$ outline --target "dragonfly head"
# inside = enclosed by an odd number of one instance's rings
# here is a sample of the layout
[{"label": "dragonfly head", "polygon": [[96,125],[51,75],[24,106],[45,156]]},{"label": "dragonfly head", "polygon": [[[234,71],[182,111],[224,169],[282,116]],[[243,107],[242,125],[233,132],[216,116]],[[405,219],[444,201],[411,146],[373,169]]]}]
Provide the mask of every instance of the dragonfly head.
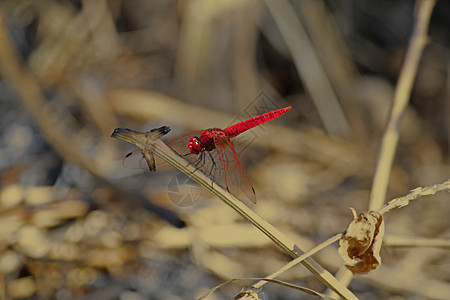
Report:
[{"label": "dragonfly head", "polygon": [[200,141],[198,137],[191,137],[189,141],[188,146],[189,149],[192,154],[196,154],[196,155],[200,153],[201,149],[201,145]]}]

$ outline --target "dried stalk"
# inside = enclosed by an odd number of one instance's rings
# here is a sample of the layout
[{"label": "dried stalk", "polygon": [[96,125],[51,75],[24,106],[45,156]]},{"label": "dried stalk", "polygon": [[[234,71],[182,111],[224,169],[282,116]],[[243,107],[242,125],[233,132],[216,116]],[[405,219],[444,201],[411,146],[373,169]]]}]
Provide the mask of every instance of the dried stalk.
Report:
[{"label": "dried stalk", "polygon": [[[294,242],[273,226],[263,219],[238,199],[221,186],[211,182],[211,178],[199,170],[175,152],[160,140],[153,140],[151,132],[145,133],[140,133],[132,130],[121,128],[117,128],[111,136],[115,138],[132,144],[136,146],[143,152],[149,152],[163,159],[213,193],[217,196],[260,230],[272,240],[276,244],[293,258],[297,258],[304,253]],[[341,285],[331,274],[310,257],[301,262],[319,279],[342,297],[346,299],[357,299],[355,295],[349,290]]]}]

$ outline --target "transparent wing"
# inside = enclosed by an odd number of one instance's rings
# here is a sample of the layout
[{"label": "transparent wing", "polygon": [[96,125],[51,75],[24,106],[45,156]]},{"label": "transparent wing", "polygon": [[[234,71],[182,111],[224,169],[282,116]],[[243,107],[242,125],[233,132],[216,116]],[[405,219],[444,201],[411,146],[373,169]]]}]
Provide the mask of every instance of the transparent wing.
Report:
[{"label": "transparent wing", "polygon": [[140,149],[136,149],[136,150],[130,152],[126,154],[122,160],[122,164],[125,168],[130,169],[145,169],[149,170],[150,168],[142,153]]},{"label": "transparent wing", "polygon": [[[147,153],[143,154],[139,148],[133,151],[128,153],[122,160],[122,164],[125,168],[132,169],[141,169],[153,171],[156,170],[166,170],[171,168],[170,164],[169,164],[155,155],[151,155],[151,149],[149,145]],[[165,143],[177,153],[182,156],[191,163],[195,163],[198,159],[198,155],[191,154],[188,147],[188,143],[191,137],[200,135],[202,131],[196,131],[180,136]]]},{"label": "transparent wing", "polygon": [[237,197],[243,192],[244,196],[248,198],[251,202],[256,203],[256,195],[254,189],[237,156],[233,144],[230,139],[226,138],[226,139],[221,138],[219,139],[215,139],[216,149],[217,155],[219,160],[221,177],[223,178],[223,186],[230,192]]},{"label": "transparent wing", "polygon": [[[188,143],[191,137],[199,136],[203,131],[195,131],[166,142],[168,146],[196,168],[197,170],[202,172],[212,179],[212,181],[221,186],[237,197],[242,193],[253,203],[256,203],[256,196],[252,185],[248,177],[238,159],[233,144],[230,139],[221,137],[214,140],[216,149],[209,152],[205,151],[197,156],[189,152]],[[154,163],[149,157],[145,158],[141,151],[138,149],[126,155],[123,160],[123,165],[127,168],[133,168],[150,169],[153,162],[156,170],[166,169],[169,165],[154,154]]]},{"label": "transparent wing", "polygon": [[176,152],[183,157],[191,164],[208,176],[217,184],[225,188],[238,198],[243,191],[244,197],[248,198],[252,203],[256,203],[256,196],[252,185],[248,177],[238,159],[233,144],[230,139],[221,137],[214,140],[216,149],[208,152],[204,152],[198,155],[191,154],[188,148],[189,139],[194,136],[199,136],[204,131],[196,131],[167,142],[168,146],[172,148]]},{"label": "transparent wing", "polygon": [[194,163],[199,159],[199,155],[195,155],[191,153],[190,152],[188,146],[189,141],[192,137],[196,136],[198,137],[204,131],[195,131],[178,137],[167,142],[166,143],[169,147],[181,156],[190,163]]},{"label": "transparent wing", "polygon": [[199,137],[203,131],[196,131],[169,141],[167,145],[192,165],[199,171],[210,177],[214,181],[218,181],[218,183],[222,185],[221,179],[220,164],[218,164],[219,159],[216,151],[207,152],[203,152],[197,155],[190,153],[188,146],[188,143],[191,137]]}]

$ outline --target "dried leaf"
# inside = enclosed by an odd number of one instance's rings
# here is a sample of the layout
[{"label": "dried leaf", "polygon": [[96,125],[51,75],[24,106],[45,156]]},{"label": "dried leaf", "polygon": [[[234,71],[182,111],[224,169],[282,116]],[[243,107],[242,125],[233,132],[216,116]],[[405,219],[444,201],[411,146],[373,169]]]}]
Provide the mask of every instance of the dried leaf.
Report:
[{"label": "dried leaf", "polygon": [[340,241],[340,247],[338,251],[346,264],[346,267],[354,274],[362,274],[367,273],[376,268],[381,264],[381,259],[379,253],[381,246],[384,233],[384,224],[382,215],[374,211],[370,211],[362,213],[356,216],[355,210],[351,209],[354,214],[354,219],[350,224],[345,234]]},{"label": "dried leaf", "polygon": [[242,299],[251,300],[259,300],[261,299],[258,294],[259,291],[252,288],[249,288],[242,291],[236,296],[232,299],[235,300],[244,300]]}]

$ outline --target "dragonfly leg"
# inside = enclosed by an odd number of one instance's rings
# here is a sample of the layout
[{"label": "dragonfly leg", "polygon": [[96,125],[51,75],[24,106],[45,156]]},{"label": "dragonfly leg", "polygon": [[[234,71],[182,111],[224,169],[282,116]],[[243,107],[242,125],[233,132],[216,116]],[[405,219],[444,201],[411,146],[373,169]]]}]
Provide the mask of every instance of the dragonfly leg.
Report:
[{"label": "dragonfly leg", "polygon": [[211,186],[213,186],[214,181],[215,177],[215,173],[214,175],[212,175],[213,171],[214,170],[218,169],[216,168],[216,164],[214,159],[211,153],[212,152],[208,152],[210,158],[212,163],[211,168],[209,172],[209,175],[208,175],[211,179]]},{"label": "dragonfly leg", "polygon": [[202,152],[196,161],[195,164],[193,164],[195,168],[195,170],[190,173],[192,174],[201,168],[202,168],[205,163],[205,159],[204,152]]},{"label": "dragonfly leg", "polygon": [[[199,155],[198,159],[193,163],[192,163],[195,168],[191,173],[192,174],[205,166],[207,157],[206,156],[205,152],[201,152]],[[214,159],[212,154],[208,150],[208,154],[211,160],[211,167],[208,174],[206,174],[207,171],[206,169],[204,173],[211,179],[211,186],[213,185],[215,177],[215,174],[212,173],[215,172],[217,165]],[[188,153],[188,154],[182,156],[186,156],[192,153]]]},{"label": "dragonfly leg", "polygon": [[[194,154],[191,153],[187,153],[180,156],[184,157],[182,158],[187,157],[189,156]],[[187,163],[186,168],[189,164],[190,165],[189,161],[188,164]]]},{"label": "dragonfly leg", "polygon": [[210,176],[210,178],[213,170],[214,169],[216,168],[216,164],[214,159],[211,153],[212,152],[208,152],[209,155],[212,163],[210,171],[208,176]]},{"label": "dragonfly leg", "polygon": [[[191,172],[191,174],[198,170],[199,169],[204,165],[204,159],[203,154],[205,153],[201,153],[197,159],[195,160],[195,164],[194,162],[190,163],[187,164],[189,165],[193,165],[195,168],[195,170]],[[181,156],[186,157],[194,154],[192,154],[192,153],[188,153]]]},{"label": "dragonfly leg", "polygon": [[196,163],[195,166],[196,166],[196,170],[202,168],[204,166],[205,162],[205,157],[204,152],[202,152],[199,157],[199,158]]}]

